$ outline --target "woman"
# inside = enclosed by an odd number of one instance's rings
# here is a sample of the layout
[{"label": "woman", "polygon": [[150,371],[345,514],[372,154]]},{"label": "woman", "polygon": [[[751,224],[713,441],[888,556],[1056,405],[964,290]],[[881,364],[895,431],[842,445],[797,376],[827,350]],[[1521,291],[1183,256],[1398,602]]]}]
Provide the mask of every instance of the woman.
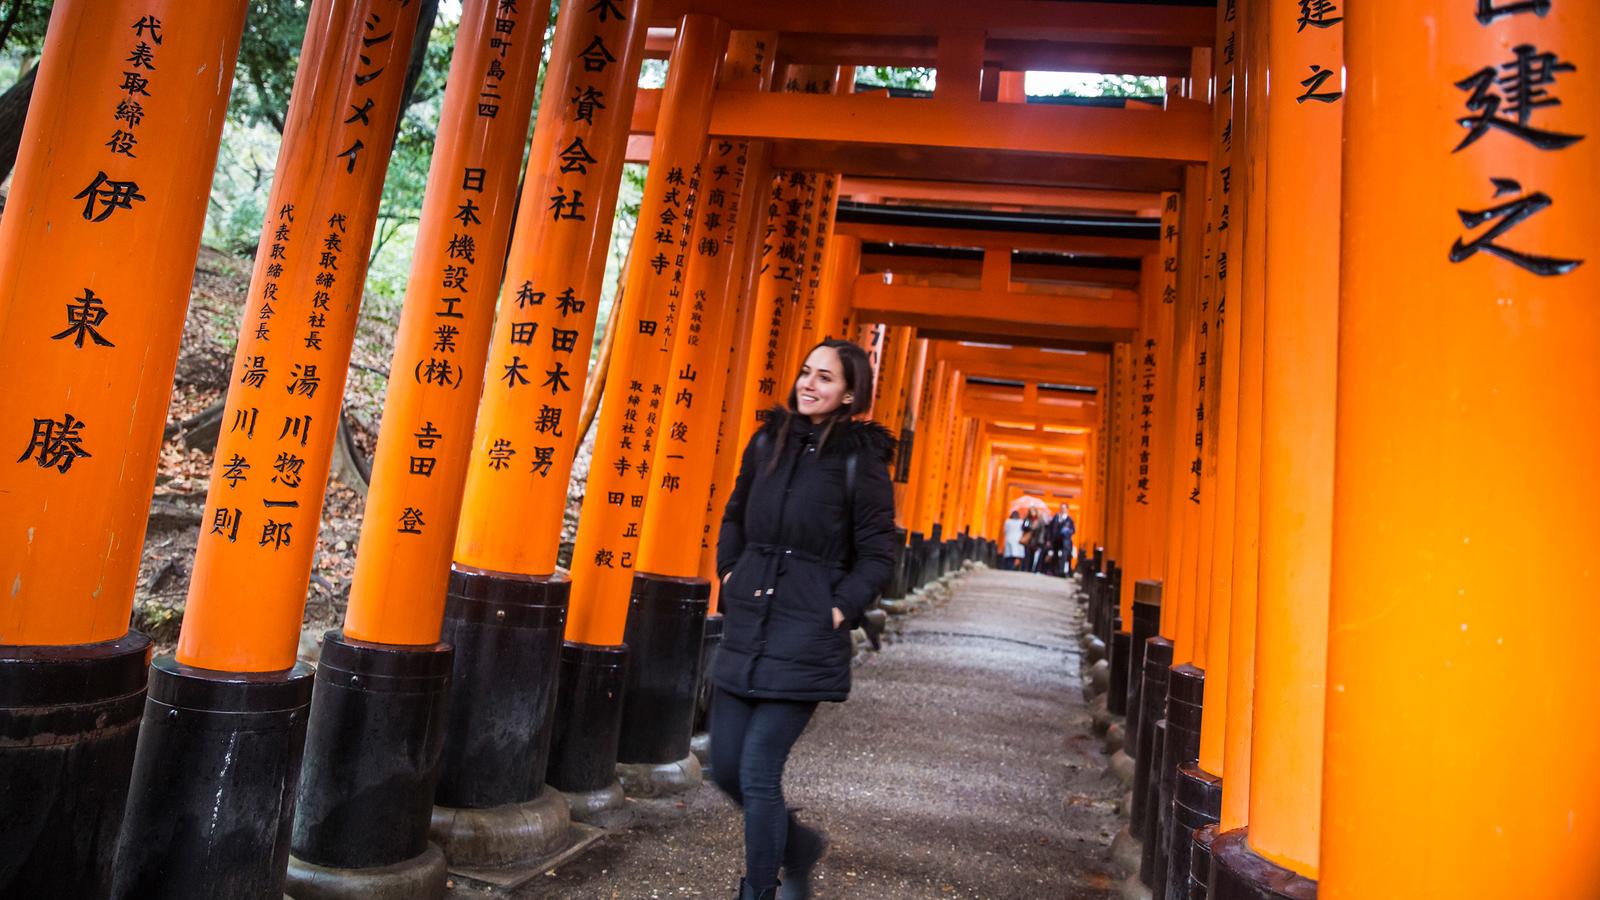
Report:
[{"label": "woman", "polygon": [[722,523],[717,550],[725,631],[714,664],[710,723],[712,776],[719,787],[744,810],[746,870],[740,900],[770,900],[776,896],[782,866],[784,898],[808,898],[810,875],[828,845],[824,834],[800,824],[784,803],[781,778],[787,756],[821,701],[844,701],[848,695],[853,644],[848,632],[889,581],[895,554],[893,492],[887,466],[895,441],[882,426],[855,418],[870,407],[873,374],[864,350],[849,341],[830,340],[817,345],[806,358],[785,405],[772,408],[745,451]]},{"label": "woman", "polygon": [[1021,570],[1028,572],[1036,571],[1037,559],[1040,547],[1040,520],[1036,509],[1030,507],[1023,523],[1023,537],[1024,557],[1021,563]]},{"label": "woman", "polygon": [[1025,549],[1023,543],[1023,522],[1019,511],[1013,510],[1004,524],[1004,549],[1003,556],[1005,560],[1004,569],[1014,571],[1021,568],[1021,561],[1025,554]]}]

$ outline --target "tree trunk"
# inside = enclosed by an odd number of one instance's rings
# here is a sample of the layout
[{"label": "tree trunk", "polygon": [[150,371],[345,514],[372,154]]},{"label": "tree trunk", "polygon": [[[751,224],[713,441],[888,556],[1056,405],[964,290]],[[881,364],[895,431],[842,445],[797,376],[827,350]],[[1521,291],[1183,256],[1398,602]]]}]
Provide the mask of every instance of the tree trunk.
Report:
[{"label": "tree trunk", "polygon": [[437,16],[439,0],[422,0],[422,4],[419,8],[418,22],[409,60],[406,76],[400,100],[400,114],[397,118],[394,140],[398,139],[399,131],[404,122],[406,110],[411,106],[416,86],[425,65],[428,45],[431,37],[431,32]]},{"label": "tree trunk", "polygon": [[37,64],[31,67],[9,88],[0,97],[0,182],[8,177],[14,166],[18,152],[24,124],[35,81],[37,68]]}]

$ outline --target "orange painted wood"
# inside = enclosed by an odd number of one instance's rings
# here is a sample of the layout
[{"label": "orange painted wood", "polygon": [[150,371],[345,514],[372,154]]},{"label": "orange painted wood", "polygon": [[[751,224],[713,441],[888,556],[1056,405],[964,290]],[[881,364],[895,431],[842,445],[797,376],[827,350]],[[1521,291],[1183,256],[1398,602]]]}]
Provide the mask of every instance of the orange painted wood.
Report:
[{"label": "orange painted wood", "polygon": [[844,222],[837,225],[837,233],[852,235],[867,241],[1006,250],[1042,250],[1076,254],[1133,257],[1158,251],[1157,241],[1137,238],[1050,234],[858,222]]},{"label": "orange painted wood", "polygon": [[[748,163],[748,142],[712,139],[700,168],[702,181],[682,299],[679,305],[661,427],[657,434],[638,558],[639,571],[680,578],[700,577],[703,552],[715,544],[715,528],[705,517],[717,451],[725,382],[717,368],[728,360],[727,346],[737,314],[732,275],[750,229],[752,208],[739,206],[742,199],[760,202],[757,194],[743,190]],[[770,84],[775,60],[776,35],[739,32],[732,36],[719,79],[722,87],[761,91]],[[684,524],[698,519],[703,523],[699,533]]]},{"label": "orange painted wood", "polygon": [[902,410],[901,423],[897,432],[901,442],[897,449],[896,472],[904,470],[907,474],[904,479],[897,479],[894,484],[895,513],[897,526],[913,530],[910,507],[912,494],[910,487],[917,472],[916,466],[919,456],[918,445],[922,440],[918,433],[920,428],[924,396],[928,386],[929,359],[933,356],[930,350],[930,341],[915,337],[908,352],[907,366],[900,404]]},{"label": "orange painted wood", "polygon": [[1160,634],[1174,640],[1178,633],[1179,594],[1178,590],[1186,541],[1188,519],[1194,503],[1189,499],[1194,483],[1190,466],[1194,458],[1194,411],[1198,401],[1194,368],[1197,351],[1201,272],[1205,257],[1208,199],[1207,169],[1196,165],[1185,170],[1185,186],[1182,195],[1182,223],[1179,244],[1179,287],[1175,310],[1174,353],[1167,389],[1173,397],[1172,453],[1164,463],[1170,473],[1167,550],[1163,562],[1163,594]]},{"label": "orange painted wood", "polygon": [[1179,240],[1181,219],[1179,197],[1175,193],[1166,195],[1162,207],[1162,253],[1146,257],[1142,267],[1141,318],[1130,375],[1135,397],[1130,425],[1129,482],[1124,499],[1130,539],[1125,555],[1122,597],[1118,598],[1125,622],[1132,622],[1133,584],[1139,580],[1159,579],[1163,573],[1168,533],[1169,488],[1172,482],[1169,463],[1173,442],[1174,397],[1167,388],[1175,359],[1173,344],[1178,291]]},{"label": "orange painted wood", "polygon": [[[645,28],[640,2],[623,3],[620,17],[584,10],[558,18],[515,231],[511,241],[477,417],[453,556],[455,563],[489,571],[542,576],[555,572],[571,465],[580,434],[581,399],[585,391],[626,139],[626,118],[634,96]],[[616,61],[585,51],[599,43]],[[570,202],[578,197],[585,206],[575,211]],[[588,163],[574,147],[595,158]]]},{"label": "orange painted wood", "polygon": [[743,378],[744,387],[735,445],[741,453],[759,426],[759,415],[768,407],[787,400],[792,373],[783,372],[789,321],[792,317],[790,299],[796,277],[794,237],[798,232],[803,203],[804,178],[800,174],[780,171],[773,174],[768,194],[764,198],[764,209],[758,212],[762,239],[755,261],[759,275],[754,297],[753,330],[744,351],[747,355]]},{"label": "orange painted wood", "polygon": [[988,103],[977,100],[913,100],[862,95],[842,96],[767,93],[759,97],[719,91],[712,126],[718,133],[779,141],[852,141],[884,146],[915,146],[1017,153],[1038,153],[1187,163],[1204,160],[1206,108],[1186,100],[1170,100],[1167,110],[1150,110]]},{"label": "orange painted wood", "polygon": [[966,204],[977,203],[997,208],[1023,209],[1030,207],[1042,207],[1089,212],[1155,215],[1160,207],[1160,196],[1156,193],[1069,188],[1029,187],[963,182],[930,181],[911,178],[877,178],[845,175],[841,192],[841,196],[868,198],[875,202],[890,199]]},{"label": "orange painted wood", "polygon": [[[718,531],[742,454],[742,448],[735,447],[745,392],[752,388],[745,376],[748,347],[757,324],[755,320],[755,298],[759,275],[759,251],[765,225],[765,204],[772,177],[767,144],[755,141],[747,152],[750,157],[739,202],[741,210],[750,210],[744,218],[748,227],[741,227],[742,243],[734,266],[735,274],[729,288],[737,291],[735,314],[722,349],[725,383],[718,427],[714,468],[703,528],[713,535]],[[710,613],[718,610],[720,580],[717,576],[716,547],[713,539],[701,551],[700,576],[711,583]]]},{"label": "orange painted wood", "polygon": [[735,27],[808,33],[936,35],[952,28],[983,29],[995,37],[1025,37],[1035,40],[1074,40],[1097,43],[1184,46],[1210,45],[1214,31],[1209,11],[1183,6],[1162,6],[1130,15],[1125,5],[1106,3],[1040,3],[1027,0],[998,0],[980,5],[950,0],[928,0],[917,5],[915,15],[908,15],[904,3],[893,0],[814,0],[804,6],[756,3],[745,0],[659,0],[653,13],[655,25],[674,26],[678,17],[690,11],[714,13],[733,23]]},{"label": "orange painted wood", "polygon": [[1209,575],[1200,585],[1198,601],[1206,611],[1204,642],[1197,636],[1197,656],[1203,653],[1206,680],[1199,759],[1201,769],[1218,775],[1223,771],[1225,726],[1231,677],[1229,651],[1238,523],[1237,501],[1239,474],[1243,334],[1248,320],[1260,318],[1260,296],[1246,297],[1246,281],[1251,267],[1262,267],[1259,248],[1247,245],[1248,236],[1259,232],[1264,204],[1257,200],[1259,171],[1263,163],[1261,117],[1251,106],[1263,98],[1259,85],[1252,84],[1252,66],[1264,74],[1265,66],[1252,57],[1263,50],[1250,31],[1263,21],[1261,0],[1238,0],[1235,24],[1228,29],[1237,47],[1232,76],[1232,152],[1229,235],[1227,243],[1228,261],[1217,322],[1221,346],[1217,400],[1214,412],[1215,477],[1211,489],[1212,536],[1209,551]]},{"label": "orange painted wood", "polygon": [[965,332],[980,340],[987,336],[994,339],[1017,338],[1046,334],[1068,339],[1111,341],[1130,339],[1138,324],[1139,300],[1133,291],[1101,289],[1096,297],[1085,291],[1066,294],[1020,291],[1003,292],[884,283],[881,277],[858,276],[853,292],[856,312],[874,321]]},{"label": "orange painted wood", "polygon": [[861,244],[859,240],[834,234],[825,269],[822,293],[819,298],[821,330],[819,340],[844,336],[852,323],[858,320],[854,300],[854,283],[861,270]]},{"label": "orange painted wood", "polygon": [[54,5],[0,232],[0,446],[8,454],[0,467],[0,581],[6,585],[0,616],[0,645],[74,644],[111,640],[127,632],[159,451],[212,174],[247,4],[62,0]]},{"label": "orange painted wood", "polygon": [[[1600,534],[1600,353],[1600,236],[1591,219],[1600,181],[1600,11],[1594,2],[1501,3],[1352,4],[1347,20],[1342,249],[1323,792],[1319,894],[1332,900],[1382,895],[1430,898],[1600,896],[1600,722],[1593,714],[1591,637],[1600,629],[1600,605],[1595,604],[1595,537]],[[1543,71],[1540,104],[1523,120],[1512,107],[1522,63]],[[1512,125],[1539,129],[1542,148]]]},{"label": "orange painted wood", "polygon": [[[1263,382],[1259,582],[1257,594],[1252,746],[1249,806],[1250,846],[1264,857],[1307,878],[1317,878],[1329,573],[1332,551],[1336,351],[1338,339],[1338,253],[1341,169],[1337,155],[1328,151],[1340,144],[1342,103],[1297,102],[1298,89],[1269,93],[1265,348]],[[1341,69],[1344,25],[1299,29],[1296,11],[1269,6],[1270,67],[1277,80],[1293,86],[1313,65]]]},{"label": "orange painted wood", "polygon": [[311,10],[242,322],[177,651],[179,662],[200,668],[243,672],[280,671],[294,665],[350,354],[377,212],[419,5],[398,0],[316,1]]},{"label": "orange painted wood", "polygon": [[699,189],[706,174],[699,170],[706,151],[710,96],[729,38],[726,24],[705,16],[689,16],[682,22],[667,79],[662,130],[656,141],[639,214],[638,248],[631,253],[620,308],[613,313],[622,317],[597,420],[594,458],[589,473],[571,567],[573,582],[566,633],[569,641],[608,646],[621,643],[650,479],[653,444],[661,439],[672,338],[684,323],[683,288]]},{"label": "orange painted wood", "polygon": [[891,327],[875,323],[858,330],[858,341],[867,349],[873,370],[873,400],[869,413],[873,420],[882,425],[890,419],[893,396],[896,391],[895,380],[899,375],[900,358],[904,356],[905,343],[904,336],[895,332]]},{"label": "orange painted wood", "polygon": [[[783,361],[780,367],[786,378],[793,378],[809,349],[814,345],[816,293],[820,284],[823,257],[817,250],[826,243],[825,214],[830,227],[837,199],[837,173],[829,171],[813,172],[802,172],[804,182],[801,211],[796,234],[790,236],[795,249],[796,277],[792,286],[783,337]],[[853,90],[854,70],[845,71],[836,66],[790,65],[785,70],[784,93],[827,95]]]},{"label": "orange painted wood", "polygon": [[917,339],[914,330],[906,327],[886,326],[887,355],[885,384],[880,394],[882,410],[875,408],[873,414],[875,419],[897,436],[904,426],[910,382],[917,344]]},{"label": "orange painted wood", "polygon": [[924,386],[921,411],[918,416],[919,436],[909,487],[913,528],[928,534],[933,523],[931,478],[938,469],[938,461],[943,449],[949,393],[953,386],[953,376],[949,364],[941,360],[930,360]]},{"label": "orange painted wood", "polygon": [[940,32],[937,39],[935,93],[935,98],[941,100],[992,99],[979,97],[982,78],[986,35],[983,29],[965,28],[952,28]]},{"label": "orange painted wood", "polygon": [[[420,645],[438,640],[466,477],[477,398],[481,395],[495,304],[504,267],[549,3],[504,8],[495,0],[465,0],[457,32],[407,291],[402,311],[344,627],[350,638],[379,643]],[[527,470],[534,454],[530,445],[518,449],[507,442],[486,465]],[[563,97],[551,97],[550,115],[557,119]],[[439,434],[425,449],[418,434]],[[546,154],[535,161],[535,172],[551,162]],[[594,157],[585,147],[579,160]]]},{"label": "orange painted wood", "polygon": [[[1255,3],[1245,23],[1246,125],[1250,163],[1246,183],[1243,275],[1238,333],[1238,412],[1232,572],[1228,601],[1226,649],[1214,648],[1210,656],[1215,660],[1227,659],[1223,709],[1207,710],[1202,723],[1202,765],[1219,765],[1205,771],[1223,774],[1221,828],[1225,831],[1245,825],[1249,799],[1257,587],[1259,563],[1262,378],[1265,334],[1267,209],[1268,128],[1272,124],[1267,114],[1268,20],[1263,4]],[[1222,743],[1220,755],[1212,745],[1219,718]]]},{"label": "orange painted wood", "polygon": [[1108,357],[1103,353],[1077,352],[1063,352],[1032,347],[939,341],[937,345],[938,357],[957,364],[971,375],[1001,378],[1011,377],[1025,380],[1084,386],[1102,390],[1108,382]]},{"label": "orange painted wood", "polygon": [[1210,258],[1202,270],[1203,288],[1201,303],[1202,337],[1196,368],[1200,401],[1195,413],[1195,431],[1203,437],[1197,449],[1200,462],[1194,540],[1185,545],[1184,575],[1180,585],[1180,629],[1174,652],[1175,662],[1188,661],[1205,669],[1209,644],[1211,603],[1219,511],[1232,503],[1231,488],[1222,488],[1221,408],[1232,401],[1224,395],[1226,357],[1230,353],[1233,333],[1228,314],[1236,302],[1243,213],[1240,191],[1244,168],[1244,123],[1239,58],[1242,45],[1241,17],[1238,5],[1219,7],[1217,45],[1213,54],[1214,138]]}]

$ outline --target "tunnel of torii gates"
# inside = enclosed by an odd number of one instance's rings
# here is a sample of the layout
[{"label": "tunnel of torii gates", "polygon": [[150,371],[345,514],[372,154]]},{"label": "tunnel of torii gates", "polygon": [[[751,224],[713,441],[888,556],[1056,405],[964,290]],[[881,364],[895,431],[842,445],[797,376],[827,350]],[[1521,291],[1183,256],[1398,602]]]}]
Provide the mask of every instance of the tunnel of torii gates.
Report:
[{"label": "tunnel of torii gates", "polygon": [[[529,141],[548,2],[463,0],[344,626],[325,635],[316,671],[296,658],[307,586],[375,217],[421,2],[313,0],[237,346],[176,653],[160,656],[127,624],[175,363],[247,0],[56,0],[0,237],[0,895],[27,897],[356,897],[400,883],[415,896],[440,896],[446,869],[495,873],[558,853],[624,795],[676,791],[701,779],[690,745],[703,648],[719,636],[712,544],[739,452],[815,341],[839,336],[867,346],[878,376],[871,415],[901,437],[893,472],[905,560],[886,597],[897,598],[969,560],[995,562],[1003,517],[1023,494],[1072,511],[1097,651],[1110,667],[1106,714],[1122,721],[1142,884],[1159,896],[1413,898],[1600,896],[1600,737],[1579,638],[1600,632],[1594,556],[1600,521],[1599,231],[1583,220],[1600,191],[1600,7],[1585,0],[1226,0],[1207,2],[576,0],[562,2]],[[1165,98],[1042,102],[1022,90],[1027,69],[1164,76]],[[623,162],[650,164],[618,308],[596,335],[600,290]],[[595,449],[570,568],[556,562],[585,392],[596,393]],[[935,67],[932,95],[856,87],[856,65]],[[671,60],[663,89],[637,88],[642,59]]]}]

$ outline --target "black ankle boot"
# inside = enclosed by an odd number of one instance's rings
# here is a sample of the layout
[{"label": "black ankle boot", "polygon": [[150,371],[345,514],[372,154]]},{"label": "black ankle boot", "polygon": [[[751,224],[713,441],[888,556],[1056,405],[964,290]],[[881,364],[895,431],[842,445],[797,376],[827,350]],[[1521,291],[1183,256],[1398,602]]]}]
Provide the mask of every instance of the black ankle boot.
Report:
[{"label": "black ankle boot", "polygon": [[827,849],[828,843],[826,836],[822,833],[802,825],[791,815],[789,823],[789,838],[785,849],[784,874],[787,880],[781,885],[776,900],[808,900],[811,896],[811,875]]},{"label": "black ankle boot", "polygon": [[770,887],[763,890],[758,890],[745,880],[741,880],[738,900],[775,900],[779,886]]}]

